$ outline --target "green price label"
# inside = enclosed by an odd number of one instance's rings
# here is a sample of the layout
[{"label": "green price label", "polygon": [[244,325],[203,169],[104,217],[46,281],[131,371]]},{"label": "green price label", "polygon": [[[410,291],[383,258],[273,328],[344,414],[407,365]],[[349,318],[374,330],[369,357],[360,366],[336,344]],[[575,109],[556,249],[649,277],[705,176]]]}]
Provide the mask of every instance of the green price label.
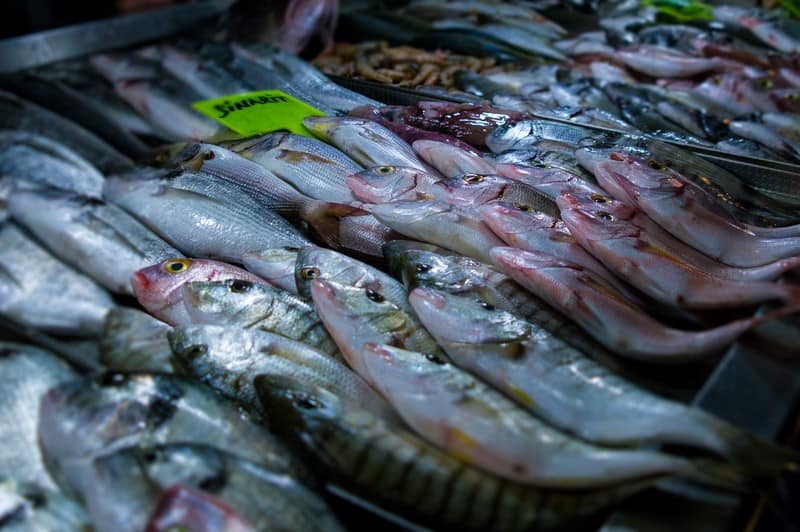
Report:
[{"label": "green price label", "polygon": [[711,5],[695,0],[642,0],[642,4],[654,7],[660,12],[682,22],[687,22],[701,20],[713,20],[713,9]]},{"label": "green price label", "polygon": [[313,136],[301,123],[304,118],[310,116],[324,116],[324,113],[300,100],[278,90],[264,90],[230,95],[193,103],[193,108],[241,135],[251,136],[284,129],[300,135]]},{"label": "green price label", "polygon": [[800,18],[800,0],[778,0],[779,5],[785,9],[789,14],[795,18]]}]

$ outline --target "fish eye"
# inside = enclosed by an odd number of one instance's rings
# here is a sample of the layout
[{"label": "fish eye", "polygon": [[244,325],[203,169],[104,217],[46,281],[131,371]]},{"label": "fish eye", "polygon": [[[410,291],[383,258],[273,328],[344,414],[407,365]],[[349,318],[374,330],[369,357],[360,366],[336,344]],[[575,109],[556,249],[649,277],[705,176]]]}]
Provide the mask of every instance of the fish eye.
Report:
[{"label": "fish eye", "polygon": [[611,214],[605,211],[597,211],[596,216],[597,214],[597,217],[603,220],[610,221],[615,221],[615,217]]},{"label": "fish eye", "polygon": [[773,88],[774,84],[773,83],[770,79],[765,77],[766,78],[761,78],[756,81],[760,88],[769,89]]},{"label": "fish eye", "polygon": [[209,150],[209,151],[206,152],[203,157],[204,160],[211,160],[215,158],[215,154],[214,152]]},{"label": "fish eye", "polygon": [[165,262],[164,268],[167,273],[174,274],[182,273],[188,269],[190,265],[189,261],[185,259],[173,259]]},{"label": "fish eye", "polygon": [[649,167],[655,170],[662,171],[666,170],[666,166],[655,160],[651,159],[647,161],[648,168]]},{"label": "fish eye", "polygon": [[253,285],[251,282],[239,279],[236,279],[231,282],[229,286],[229,290],[234,293],[243,293],[248,291]]},{"label": "fish eye", "polygon": [[396,169],[392,166],[379,166],[375,168],[376,173],[383,175],[388,175],[392,174],[395,170]]},{"label": "fish eye", "polygon": [[312,280],[316,278],[320,275],[320,270],[315,267],[305,267],[300,270],[300,274],[303,280]]},{"label": "fish eye", "polygon": [[310,396],[305,394],[295,394],[293,398],[294,404],[299,408],[305,410],[312,410],[317,409],[321,407],[321,403],[317,400]]},{"label": "fish eye", "polygon": [[420,263],[422,264],[417,264],[415,270],[419,273],[425,273],[431,270],[432,269],[432,265],[424,263]]},{"label": "fish eye", "polygon": [[47,498],[44,493],[38,492],[29,491],[22,494],[25,499],[30,502],[33,508],[40,508],[44,506],[47,502]]},{"label": "fish eye", "polygon": [[143,453],[142,458],[146,463],[150,464],[155,463],[158,459],[158,454],[156,451],[150,450]]},{"label": "fish eye", "polygon": [[447,363],[441,358],[436,355],[432,354],[424,354],[425,358],[429,361],[438,365],[443,365]]},{"label": "fish eye", "polygon": [[484,181],[485,176],[478,174],[466,174],[461,177],[463,181],[468,184],[478,184]]},{"label": "fish eye", "polygon": [[599,194],[592,194],[590,197],[593,202],[601,204],[606,204],[612,201],[608,198]]},{"label": "fish eye", "polygon": [[722,78],[719,76],[715,76],[710,79],[711,83],[715,85],[718,85],[722,83]]},{"label": "fish eye", "polygon": [[110,372],[102,375],[99,381],[101,385],[106,386],[117,386],[122,384],[126,382],[127,378],[125,374],[116,372]]},{"label": "fish eye", "polygon": [[189,359],[194,359],[207,353],[207,346],[202,344],[197,344],[189,347],[184,351],[184,355]]},{"label": "fish eye", "polygon": [[377,292],[371,289],[367,289],[365,293],[366,293],[366,297],[370,300],[377,303],[381,303],[385,301],[385,297],[378,292]]},{"label": "fish eye", "polygon": [[514,208],[515,208],[521,211],[526,212],[530,212],[533,210],[529,205],[517,202],[513,203]]},{"label": "fish eye", "polygon": [[491,311],[497,310],[495,306],[487,302],[480,300],[478,300],[478,304],[486,310]]}]

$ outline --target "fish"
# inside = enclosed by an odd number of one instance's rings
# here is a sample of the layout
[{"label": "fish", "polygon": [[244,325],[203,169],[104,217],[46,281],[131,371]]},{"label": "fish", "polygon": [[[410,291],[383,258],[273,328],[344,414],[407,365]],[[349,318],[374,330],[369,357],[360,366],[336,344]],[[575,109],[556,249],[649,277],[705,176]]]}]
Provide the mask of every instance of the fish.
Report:
[{"label": "fish", "polygon": [[53,489],[49,489],[33,483],[20,482],[5,477],[0,483],[0,520],[3,530],[10,532],[39,531],[56,530],[67,532],[85,532],[93,529],[88,516],[83,508],[76,502]]},{"label": "fish", "polygon": [[741,6],[720,5],[713,7],[713,15],[716,20],[744,28],[766,45],[783,52],[800,52],[800,44],[792,31],[791,22],[786,21],[785,28],[780,20],[771,20],[763,10]]},{"label": "fish", "polygon": [[478,27],[480,31],[496,37],[511,45],[545,58],[557,61],[563,61],[567,59],[565,55],[551,45],[552,44],[538,34],[521,27],[517,27],[501,24],[485,24]]},{"label": "fish", "polygon": [[[21,130],[30,134],[46,137],[52,141],[61,144],[103,172],[116,172],[127,171],[133,167],[133,162],[97,136],[73,122],[9,92],[0,90],[0,116],[0,128],[10,130]],[[55,150],[51,147],[45,151],[53,151],[58,158],[64,158],[64,149]],[[37,140],[38,145],[44,142]]]},{"label": "fish", "polygon": [[594,194],[590,195],[571,193],[570,198],[586,209],[601,209],[618,221],[630,224],[639,229],[638,238],[643,249],[653,249],[660,248],[680,261],[688,263],[700,270],[716,277],[738,281],[766,281],[773,280],[785,273],[800,267],[800,257],[793,257],[777,261],[761,266],[746,268],[731,267],[715,260],[677,239],[638,209],[608,196]]},{"label": "fish", "polygon": [[423,323],[447,352],[454,364],[488,382],[523,407],[555,426],[586,441],[614,447],[653,444],[674,444],[691,446],[728,459],[746,475],[757,477],[774,477],[797,461],[794,452],[734,426],[701,409],[663,398],[640,387],[545,331],[479,300],[470,299],[427,288],[417,288],[410,295],[411,302]]},{"label": "fish", "polygon": [[102,197],[104,177],[91,163],[66,146],[47,137],[20,130],[0,131],[0,174],[5,178],[0,181],[9,181],[14,180],[26,185],[53,187],[74,192],[88,197],[97,198]]},{"label": "fish", "polygon": [[87,198],[53,190],[19,190],[12,193],[8,199],[8,209],[15,221],[30,231],[55,255],[71,266],[84,273],[110,291],[119,294],[133,295],[130,279],[135,271],[167,258],[182,257],[180,253],[122,209],[98,199]]},{"label": "fish", "polygon": [[304,468],[278,439],[261,426],[259,416],[222,397],[202,384],[172,375],[159,374],[106,372],[97,376],[84,377],[55,386],[42,398],[39,413],[38,436],[45,462],[60,486],[71,493],[84,493],[93,485],[92,462],[94,458],[131,446],[189,442],[217,447],[259,464],[273,472],[308,478]]},{"label": "fish", "polygon": [[592,180],[587,180],[582,173],[575,173],[558,167],[554,167],[546,163],[540,164],[536,163],[532,166],[524,164],[506,163],[497,164],[498,174],[525,184],[535,189],[554,201],[562,192],[573,191],[602,194],[603,190]]},{"label": "fish", "polygon": [[477,174],[496,174],[495,166],[481,157],[446,143],[427,140],[417,140],[412,145],[414,151],[425,161],[445,177],[455,177],[459,175],[468,173]]},{"label": "fish", "polygon": [[[732,343],[736,338],[751,328],[778,316],[782,311],[758,318],[735,320],[714,328],[697,331],[682,330],[669,327],[645,314],[639,307],[631,303],[602,279],[579,266],[549,255],[506,247],[492,249],[493,261],[502,271],[577,323],[597,341],[620,355],[631,359],[659,363],[676,363],[699,359],[715,354]],[[792,311],[791,307],[783,312]]]},{"label": "fish", "polygon": [[750,120],[733,120],[728,125],[730,131],[735,135],[755,141],[785,157],[796,160],[800,157],[800,143],[784,137],[781,133],[774,130],[769,126]]},{"label": "fish", "polygon": [[369,120],[351,117],[312,117],[304,118],[303,123],[314,135],[338,148],[359,163],[367,167],[381,165],[408,166],[430,173],[436,174],[434,170],[421,161],[409,145],[394,133],[377,123]]},{"label": "fish", "polygon": [[595,108],[603,111],[615,116],[619,116],[619,108],[615,102],[611,100],[607,94],[597,86],[595,81],[588,79],[584,79],[579,81],[570,83],[556,83],[550,87],[550,94],[558,106],[569,108],[573,107],[586,108]]},{"label": "fish", "polygon": [[[311,283],[311,293],[317,313],[336,342],[350,368],[365,379],[366,368],[363,361],[362,350],[364,344],[372,341],[393,344],[437,354],[444,354],[434,340],[421,325],[412,311],[407,311],[386,298],[383,293],[373,289],[345,285],[322,279],[314,279]],[[406,300],[405,306],[411,307]]]},{"label": "fish", "polygon": [[[638,207],[662,227],[681,240],[716,260],[732,266],[743,267],[759,266],[785,258],[800,255],[800,237],[774,238],[763,237],[751,231],[747,225],[740,225],[720,208],[720,203],[692,181],[656,159],[650,159],[615,153],[608,160],[598,164],[596,174],[601,185],[618,199]],[[690,226],[684,226],[691,217]]]},{"label": "fish", "polygon": [[633,70],[657,78],[685,78],[717,70],[725,65],[719,57],[697,57],[672,48],[648,44],[639,44],[616,50],[614,57]]},{"label": "fish", "polygon": [[347,176],[346,183],[355,197],[359,200],[367,203],[378,204],[401,200],[407,200],[428,199],[433,197],[434,184],[442,180],[441,175],[433,175],[412,167],[383,165],[372,167]]},{"label": "fish", "polygon": [[177,327],[170,335],[174,363],[186,374],[207,384],[224,395],[260,410],[260,405],[253,382],[258,375],[281,375],[298,379],[323,388],[339,396],[355,402],[376,415],[389,420],[399,420],[392,408],[367,383],[341,362],[305,344],[270,333],[253,329],[244,331],[232,327],[205,326]]},{"label": "fish", "polygon": [[183,293],[180,288],[186,283],[197,281],[220,281],[228,279],[235,279],[263,284],[264,280],[245,270],[229,264],[211,260],[176,258],[166,260],[135,272],[131,280],[135,295],[138,301],[149,314],[170,325],[176,325],[180,323],[191,323],[191,318],[183,302]]},{"label": "fish", "polygon": [[257,462],[247,460],[228,450],[206,445],[186,443],[132,446],[96,457],[92,462],[93,483],[84,490],[87,507],[99,532],[116,530],[133,532],[143,530],[149,516],[156,508],[158,500],[162,493],[176,484],[193,488],[220,500],[248,521],[258,523],[262,530],[343,530],[322,499],[310,489],[288,474],[270,470]]},{"label": "fish", "polygon": [[239,261],[243,253],[285,245],[292,246],[310,245],[310,241],[284,219],[263,207],[260,203],[234,185],[220,180],[210,174],[185,170],[179,170],[164,174],[157,178],[107,178],[105,185],[105,195],[107,200],[123,208],[176,248],[188,256]]},{"label": "fish", "polygon": [[249,87],[231,75],[215,62],[215,58],[224,59],[224,55],[230,51],[224,46],[204,45],[196,54],[168,44],[163,44],[158,47],[160,58],[160,63],[164,70],[189,87],[204,99],[218,98],[227,95],[248,92]]},{"label": "fish", "polygon": [[0,413],[0,433],[5,443],[0,454],[0,478],[12,478],[21,483],[30,483],[52,491],[58,488],[47,470],[40,453],[37,439],[38,411],[39,401],[50,388],[78,377],[76,371],[53,353],[30,345],[0,341],[0,390],[8,400]]},{"label": "fish", "polygon": [[106,368],[117,371],[142,371],[172,373],[170,358],[171,352],[167,338],[167,332],[171,330],[170,326],[146,313],[130,307],[118,306],[111,310],[106,317],[104,330],[99,340],[100,362]]},{"label": "fish", "polygon": [[[451,454],[503,478],[540,487],[575,489],[591,489],[654,476],[675,476],[707,481],[714,485],[714,471],[703,472],[703,466],[695,466],[686,459],[648,450],[607,448],[589,444],[551,427],[526,411],[494,389],[443,359],[426,353],[413,352],[395,347],[369,343],[363,348],[369,381],[381,392],[410,426],[424,438]],[[724,485],[723,474],[720,470],[720,485]],[[735,474],[730,485],[735,485]]]},{"label": "fish", "polygon": [[[109,293],[91,279],[60,262],[13,223],[5,221],[0,227],[0,248],[3,252],[0,256],[0,315],[24,325],[49,333],[88,338],[96,338],[102,330],[106,313],[115,305]],[[87,352],[87,360],[83,361],[90,365],[96,365]]]},{"label": "fish", "polygon": [[467,210],[441,201],[423,201],[398,201],[369,207],[369,211],[380,221],[399,233],[411,238],[420,240],[444,247],[484,262],[488,262],[488,252],[491,247],[502,245],[499,240],[480,219]]},{"label": "fish", "polygon": [[[568,529],[586,522],[614,505],[649,486],[651,482],[631,483],[605,489],[577,491],[548,491],[507,481],[441,451],[404,428],[393,425],[363,409],[360,405],[348,402],[324,390],[299,381],[262,375],[254,381],[262,403],[271,417],[280,420],[275,428],[333,479],[367,498],[416,516],[433,527],[449,526],[462,529],[507,531]],[[495,507],[491,500],[499,500]]]},{"label": "fish", "polygon": [[301,248],[286,246],[262,251],[242,254],[242,262],[245,268],[270,284],[293,294],[297,294],[294,271],[298,253]]},{"label": "fish", "polygon": [[595,136],[595,132],[589,129],[578,126],[537,119],[538,120],[523,120],[494,129],[486,138],[486,145],[492,152],[497,154],[511,150],[536,147],[541,150],[560,151],[571,154],[580,144],[585,139]]},{"label": "fish", "polygon": [[220,500],[199,490],[178,484],[166,489],[159,497],[145,527],[145,532],[165,532],[177,528],[185,528],[198,532],[256,532],[256,528],[247,522],[229,506]]},{"label": "fish", "polygon": [[264,283],[257,283],[241,279],[229,279],[224,281],[184,283],[181,287],[182,299],[190,320],[179,325],[199,324],[232,326],[269,332],[307,344],[324,353],[336,358],[340,357],[338,348],[326,330],[310,303],[294,295]]},{"label": "fish", "polygon": [[432,186],[433,196],[448,203],[466,208],[474,212],[479,212],[482,206],[492,202],[499,201],[509,202],[550,213],[554,216],[558,216],[558,209],[554,202],[544,194],[525,183],[499,175],[494,175],[468,173],[442,180]]}]

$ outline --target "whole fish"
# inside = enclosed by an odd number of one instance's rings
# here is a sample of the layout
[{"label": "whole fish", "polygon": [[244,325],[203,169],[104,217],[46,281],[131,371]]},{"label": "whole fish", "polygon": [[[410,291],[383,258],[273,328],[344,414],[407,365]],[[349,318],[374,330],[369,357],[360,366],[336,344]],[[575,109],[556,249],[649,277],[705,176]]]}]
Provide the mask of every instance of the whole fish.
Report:
[{"label": "whole fish", "polygon": [[57,256],[68,264],[83,272],[112,292],[133,295],[130,279],[135,271],[170,257],[181,257],[180,253],[120,208],[97,199],[91,199],[53,190],[19,190],[12,193],[8,200],[8,208],[11,215],[18,223],[29,230]]},{"label": "whole fish", "polygon": [[61,486],[77,493],[84,493],[93,484],[92,459],[129,446],[189,442],[214,446],[255,462],[279,474],[302,474],[303,469],[276,438],[257,424],[257,418],[201,384],[170,375],[106,373],[96,377],[87,377],[64,383],[51,389],[41,401],[39,420],[39,441],[48,467]]},{"label": "whole fish", "polygon": [[389,130],[378,124],[369,120],[351,117],[308,117],[303,120],[304,125],[316,136],[332,144],[364,166],[388,165],[413,167],[431,173],[436,173],[420,160],[409,145],[399,137]]},{"label": "whole fish", "polygon": [[486,174],[494,174],[496,171],[493,164],[479,156],[449,144],[427,140],[418,140],[412,144],[413,149],[422,159],[441,173],[444,177],[454,177],[465,173]]},{"label": "whole fish", "polygon": [[88,197],[97,198],[102,196],[104,178],[102,174],[91,164],[71,149],[47,137],[24,131],[0,131],[0,174],[4,177],[3,181],[13,178],[22,182],[68,190]]},{"label": "whole fish", "polygon": [[[686,262],[700,270],[716,277],[738,281],[766,281],[775,279],[784,273],[800,267],[800,257],[793,257],[777,261],[761,266],[746,268],[731,267],[717,261],[675,238],[640,210],[625,203],[604,195],[569,193],[570,198],[578,203],[585,209],[600,209],[610,215],[615,220],[629,224],[639,229],[638,237],[641,249],[662,249],[668,255],[682,262]],[[520,247],[510,241],[511,246]]]},{"label": "whole fish", "polygon": [[439,245],[485,262],[489,262],[488,253],[490,248],[501,245],[500,241],[479,218],[466,209],[440,201],[398,201],[379,205],[372,206],[368,209],[377,219],[394,230],[408,237]]},{"label": "whole fish", "polygon": [[440,175],[432,175],[412,167],[382,165],[369,168],[347,176],[346,182],[352,193],[359,200],[369,203],[378,204],[401,200],[433,199],[433,185],[442,179]]},{"label": "whole fish", "polygon": [[196,489],[187,487],[183,485],[175,485],[162,492],[157,501],[154,509],[147,522],[145,532],[165,532],[176,529],[184,528],[197,532],[256,532],[256,528],[248,523],[229,506],[220,500]]},{"label": "whole fish", "polygon": [[363,356],[370,382],[384,395],[408,424],[422,436],[448,452],[504,478],[541,487],[562,488],[595,488],[653,476],[673,475],[702,480],[708,475],[708,482],[714,483],[713,472],[706,473],[685,459],[647,450],[609,449],[583,442],[553,428],[531,415],[494,389],[440,358],[433,355],[409,351],[386,345],[365,344]]},{"label": "whole fish", "polygon": [[[36,243],[10,221],[0,224],[0,249],[4,250],[0,255],[0,315],[28,326],[48,332],[73,336],[96,337],[102,330],[106,313],[115,305],[111,296],[91,279],[63,264]],[[85,360],[88,364],[92,365],[92,360]]]},{"label": "whole fish", "polygon": [[0,475],[4,478],[13,478],[20,482],[33,483],[47,489],[55,489],[56,486],[46,468],[39,450],[37,437],[38,407],[40,400],[49,389],[77,377],[76,372],[67,364],[50,352],[29,345],[4,342],[0,342],[0,391],[9,399],[0,412],[0,433],[5,444],[0,452]]},{"label": "whole fish", "polygon": [[321,498],[288,474],[272,471],[258,463],[244,459],[229,451],[205,445],[179,443],[126,448],[95,458],[92,463],[93,483],[85,489],[84,497],[98,532],[126,531],[135,532],[143,530],[149,515],[155,510],[160,494],[175,484],[190,486],[217,498],[227,504],[248,521],[258,523],[262,530],[337,530],[341,529]]},{"label": "whole fish", "polygon": [[177,327],[170,335],[174,363],[186,374],[202,381],[226,396],[261,409],[252,380],[260,375],[282,375],[321,387],[343,398],[354,401],[365,409],[387,419],[397,419],[391,407],[362,379],[342,363],[309,346],[271,333],[255,330],[244,331],[214,326]]},{"label": "whole fish", "polygon": [[106,180],[105,194],[107,199],[123,208],[181,251],[190,256],[239,261],[243,253],[284,245],[295,246],[309,245],[309,241],[284,219],[268,210],[242,190],[207,173],[180,170],[153,178],[110,178]]},{"label": "whole fish", "polygon": [[362,377],[366,376],[362,350],[364,344],[371,342],[389,343],[436,354],[443,353],[434,340],[420,324],[412,311],[407,311],[389,300],[381,292],[368,288],[354,287],[315,278],[311,283],[311,294],[318,313],[329,332],[336,342],[349,366]]},{"label": "whole fish", "polygon": [[723,66],[723,61],[716,57],[698,57],[670,48],[645,44],[640,44],[618,50],[614,53],[614,57],[632,69],[650,76],[659,78],[666,77],[685,78],[716,70]]},{"label": "whole fish", "polygon": [[405,288],[395,279],[376,268],[346,255],[327,249],[315,247],[303,248],[298,254],[295,266],[295,279],[299,294],[304,298],[311,299],[311,284],[314,279],[328,280],[337,284],[363,289],[368,289],[381,294],[390,302],[411,314],[412,310],[408,302]]},{"label": "whole fish", "polygon": [[183,303],[190,318],[190,322],[182,322],[178,325],[200,324],[233,326],[273,333],[287,338],[305,343],[330,356],[339,357],[339,350],[319,319],[311,304],[293,294],[263,283],[256,283],[241,279],[230,279],[225,281],[184,283],[181,287]]},{"label": "whole fish", "polygon": [[166,333],[172,329],[169,325],[143,312],[129,307],[120,306],[112,309],[107,315],[103,332],[99,340],[100,362],[106,368],[117,371],[133,371],[172,372],[170,361],[171,352]]},{"label": "whole fish", "polygon": [[700,409],[662,398],[621,377],[559,339],[524,321],[483,302],[426,288],[416,288],[409,297],[419,317],[457,365],[496,387],[523,407],[559,428],[590,442],[614,446],[669,443],[698,447],[728,458],[746,472],[770,477],[798,460],[794,453],[727,423]]},{"label": "whole fish", "polygon": [[679,362],[697,359],[717,352],[727,346],[749,329],[773,318],[775,314],[757,318],[735,320],[715,328],[697,331],[690,331],[671,328],[650,317],[623,297],[601,278],[575,264],[560,260],[549,255],[510,248],[498,248],[491,251],[495,263],[503,271],[532,292],[575,321],[597,340],[611,350],[630,358],[653,362]]},{"label": "whole fish", "polygon": [[297,257],[300,248],[285,246],[261,251],[243,254],[242,262],[246,269],[274,286],[295,294],[298,293],[294,274]]},{"label": "whole fish", "polygon": [[3,530],[9,532],[42,532],[56,530],[67,532],[84,532],[92,530],[92,525],[84,509],[74,501],[57,491],[45,488],[35,484],[20,482],[6,478],[0,481],[0,522]]},{"label": "whole fish", "polygon": [[587,180],[583,174],[573,172],[546,164],[535,164],[531,166],[524,164],[503,163],[497,165],[497,172],[501,175],[522,182],[554,200],[563,192],[576,190],[584,192],[602,194],[603,190],[592,180]]},{"label": "whole fish", "polygon": [[263,284],[264,280],[243,269],[224,263],[210,260],[177,258],[166,260],[135,272],[131,280],[135,296],[148,313],[171,325],[182,323],[191,323],[191,319],[184,304],[181,288],[185,283],[197,281],[220,281],[228,279],[235,279]]},{"label": "whole fish", "polygon": [[719,204],[702,189],[676,171],[655,159],[647,159],[616,153],[596,166],[596,175],[602,186],[618,199],[636,206],[673,235],[714,259],[732,266],[747,267],[759,266],[784,258],[800,255],[800,237],[770,238],[756,234],[746,225],[737,224],[725,211],[720,212]]},{"label": "whole fish", "polygon": [[501,153],[509,150],[535,147],[542,150],[549,150],[562,151],[570,153],[579,146],[580,142],[595,135],[591,129],[544,120],[523,120],[512,124],[496,128],[486,137],[486,145],[494,153]]},{"label": "whole fish", "polygon": [[[21,130],[30,134],[46,137],[62,145],[104,172],[117,172],[129,170],[133,165],[132,161],[94,134],[73,122],[39,106],[5,91],[0,91],[0,109],[1,113],[0,128],[11,130]],[[51,147],[45,151],[52,151],[59,158],[64,158],[64,149],[55,150]]]},{"label": "whole fish", "polygon": [[[507,531],[568,529],[577,526],[646,487],[649,483],[630,483],[606,489],[586,491],[546,491],[501,479],[439,450],[410,432],[389,423],[363,409],[319,388],[294,380],[263,376],[255,380],[261,401],[271,418],[279,420],[275,428],[311,460],[319,465],[331,479],[368,498],[390,505],[422,519],[433,527],[445,525],[462,529]],[[493,510],[491,502],[499,497],[501,502]]]},{"label": "whole fish", "polygon": [[[591,139],[585,139],[575,153],[579,163],[593,173],[597,164],[608,159],[611,153],[621,152],[628,156],[640,158],[651,158],[661,165],[668,167],[707,192],[723,209],[740,222],[756,225],[785,225],[789,223],[797,223],[797,214],[794,209],[784,203],[765,196],[748,185],[748,176],[743,174],[741,178],[698,156],[687,151],[654,139],[614,133],[598,135]],[[767,188],[764,184],[754,180],[751,186]]]}]

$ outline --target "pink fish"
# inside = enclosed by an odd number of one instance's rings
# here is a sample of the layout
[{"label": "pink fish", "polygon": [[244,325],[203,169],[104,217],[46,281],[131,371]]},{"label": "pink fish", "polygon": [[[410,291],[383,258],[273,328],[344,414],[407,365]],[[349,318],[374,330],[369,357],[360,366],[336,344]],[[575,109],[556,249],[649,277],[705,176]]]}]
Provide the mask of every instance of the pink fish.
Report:
[{"label": "pink fish", "polygon": [[591,193],[603,194],[603,189],[579,176],[562,169],[553,167],[542,168],[510,163],[497,164],[496,170],[498,174],[527,184],[553,199],[557,197],[563,192],[576,190]]},{"label": "pink fish", "polygon": [[147,525],[145,532],[166,532],[178,530],[185,530],[189,532],[256,532],[255,528],[238,515],[235,510],[220,500],[204,492],[182,485],[174,485],[164,491],[159,498],[156,507]]}]

